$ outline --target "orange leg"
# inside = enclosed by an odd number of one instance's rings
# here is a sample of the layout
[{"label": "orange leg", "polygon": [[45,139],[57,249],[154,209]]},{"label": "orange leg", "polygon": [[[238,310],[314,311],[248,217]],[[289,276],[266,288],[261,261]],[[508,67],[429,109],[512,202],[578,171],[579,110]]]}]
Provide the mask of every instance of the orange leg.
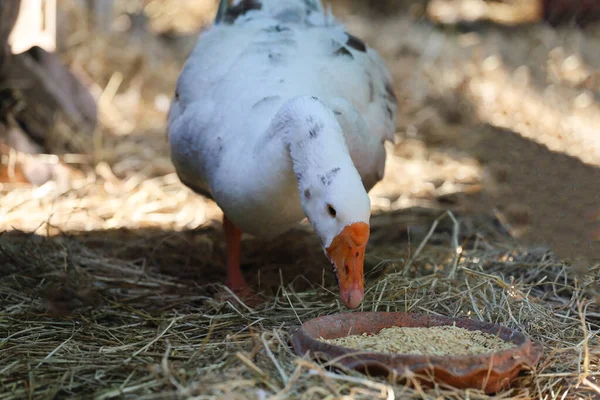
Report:
[{"label": "orange leg", "polygon": [[254,297],[254,294],[250,288],[242,274],[240,267],[240,261],[241,239],[242,231],[236,226],[224,215],[223,220],[223,226],[227,243],[227,277],[226,284],[240,299],[245,300],[250,297]]},{"label": "orange leg", "polygon": [[223,224],[227,245],[227,278],[226,283],[229,288],[236,293],[241,291],[248,290],[248,285],[243,276],[240,267],[240,260],[241,238],[242,233],[224,214],[223,219]]}]

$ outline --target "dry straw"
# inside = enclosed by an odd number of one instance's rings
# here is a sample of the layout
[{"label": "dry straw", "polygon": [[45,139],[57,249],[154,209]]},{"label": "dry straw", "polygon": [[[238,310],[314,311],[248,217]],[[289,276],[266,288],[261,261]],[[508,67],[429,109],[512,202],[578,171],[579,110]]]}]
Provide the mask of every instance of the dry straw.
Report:
[{"label": "dry straw", "polygon": [[[4,184],[1,189],[0,212],[0,347],[0,400],[31,398],[240,399],[329,399],[490,398],[478,390],[462,391],[435,385],[428,389],[409,376],[408,385],[338,369],[292,353],[287,343],[289,329],[313,317],[343,311],[325,261],[313,236],[300,228],[267,246],[255,240],[244,240],[246,266],[261,267],[260,286],[273,293],[262,306],[250,309],[216,294],[224,288],[210,283],[222,280],[222,236],[210,223],[220,216],[215,206],[181,187],[168,161],[162,104],[170,95],[180,60],[169,58],[159,45],[146,57],[120,36],[107,38],[92,35],[86,26],[74,26],[65,60],[91,77],[100,100],[102,127],[97,134],[95,160],[66,183],[48,183],[40,187]],[[372,238],[367,259],[367,289],[362,311],[403,311],[472,318],[502,324],[525,333],[545,346],[540,366],[518,378],[512,387],[499,395],[505,399],[576,399],[600,396],[600,347],[598,341],[600,310],[593,300],[593,286],[600,276],[599,265],[587,266],[581,277],[569,273],[569,266],[543,249],[523,249],[507,238],[503,227],[493,218],[475,218],[451,214],[437,221],[437,229],[427,232],[439,213],[410,210],[374,216]],[[410,244],[383,240],[406,230],[411,225]]]},{"label": "dry straw", "polygon": [[[317,398],[349,396],[356,398],[463,398],[468,393],[445,387],[423,388],[416,381],[409,387],[382,379],[371,379],[355,372],[330,370],[327,365],[293,355],[287,343],[289,329],[312,317],[343,311],[336,295],[320,287],[299,291],[292,282],[282,287],[260,307],[249,310],[233,301],[215,300],[218,287],[202,285],[202,278],[216,267],[201,254],[189,254],[192,250],[207,251],[187,232],[136,229],[42,237],[17,232],[5,233],[0,241],[0,254],[4,278],[0,288],[2,302],[0,355],[2,399],[34,398],[58,396],[161,398],[168,396],[195,398]],[[524,374],[503,396],[507,398],[541,398],[555,392],[566,398],[592,397],[596,390],[600,355],[598,343],[598,307],[586,299],[586,292],[600,272],[597,266],[590,271],[590,278],[580,280],[567,275],[568,267],[544,251],[515,249],[479,235],[478,242],[464,246],[455,280],[442,273],[427,272],[427,264],[433,261],[447,272],[452,265],[452,249],[449,245],[428,243],[407,276],[402,275],[403,262],[377,261],[379,250],[376,246],[371,250],[365,300],[361,310],[404,311],[468,317],[505,325],[526,333],[546,347],[538,369]],[[196,233],[206,242],[219,240],[210,229]],[[451,242],[449,235],[435,234],[430,240]],[[471,398],[488,398],[476,389],[468,394]]]}]

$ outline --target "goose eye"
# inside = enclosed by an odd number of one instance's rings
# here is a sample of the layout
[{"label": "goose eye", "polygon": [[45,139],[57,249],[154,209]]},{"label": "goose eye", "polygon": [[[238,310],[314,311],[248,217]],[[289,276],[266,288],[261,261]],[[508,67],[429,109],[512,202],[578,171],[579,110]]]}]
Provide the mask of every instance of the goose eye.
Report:
[{"label": "goose eye", "polygon": [[334,207],[329,204],[327,206],[327,210],[329,214],[332,218],[335,218],[337,214],[337,213]]}]

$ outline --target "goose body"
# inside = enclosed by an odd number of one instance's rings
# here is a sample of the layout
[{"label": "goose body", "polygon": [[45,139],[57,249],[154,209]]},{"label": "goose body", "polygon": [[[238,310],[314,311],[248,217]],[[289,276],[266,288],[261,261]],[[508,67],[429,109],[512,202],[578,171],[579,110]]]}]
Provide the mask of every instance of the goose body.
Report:
[{"label": "goose body", "polygon": [[368,225],[370,206],[366,193],[383,177],[385,158],[384,141],[394,139],[396,102],[389,73],[375,51],[347,32],[334,18],[326,16],[318,0],[243,0],[226,10],[221,21],[202,34],[181,73],[168,117],[168,132],[172,161],[182,182],[196,192],[212,197],[224,212],[226,225],[253,235],[268,237],[283,233],[305,217],[311,222],[331,259],[331,247],[346,227],[360,223]]}]

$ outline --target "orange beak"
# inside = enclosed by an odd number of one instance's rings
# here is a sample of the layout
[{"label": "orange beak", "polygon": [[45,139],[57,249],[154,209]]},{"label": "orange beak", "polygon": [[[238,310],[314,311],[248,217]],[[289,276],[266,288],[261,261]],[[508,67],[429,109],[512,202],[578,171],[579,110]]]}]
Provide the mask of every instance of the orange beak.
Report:
[{"label": "orange beak", "polygon": [[336,279],[338,283],[342,300],[348,308],[357,308],[360,304],[364,296],[364,279],[363,275],[364,259],[365,252],[370,233],[369,229],[369,225],[363,222],[356,222],[345,227],[334,239],[331,244],[326,250],[333,266]]}]

